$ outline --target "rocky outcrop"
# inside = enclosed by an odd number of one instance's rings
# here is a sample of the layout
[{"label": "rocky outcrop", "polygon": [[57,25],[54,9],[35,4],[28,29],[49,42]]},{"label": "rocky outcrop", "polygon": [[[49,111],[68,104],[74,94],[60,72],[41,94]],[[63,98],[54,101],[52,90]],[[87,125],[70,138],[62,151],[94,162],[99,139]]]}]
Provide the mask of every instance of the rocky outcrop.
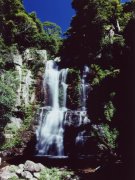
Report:
[{"label": "rocky outcrop", "polygon": [[68,110],[65,114],[65,125],[68,126],[80,127],[81,126],[88,125],[92,122],[88,119],[87,111],[85,111],[77,110],[79,111],[75,110],[77,111]]},{"label": "rocky outcrop", "polygon": [[39,61],[45,64],[47,60],[47,54],[46,50],[42,50],[26,49],[23,54],[19,54],[19,52],[16,52],[16,54],[12,54],[12,58],[15,66],[16,72],[17,70],[19,84],[18,88],[16,91],[17,95],[16,100],[16,106],[21,106],[23,103],[26,107],[29,103],[33,103],[34,102],[36,97],[35,98],[36,77],[34,77],[34,75],[32,71],[32,68],[29,66],[30,62],[34,62],[32,63],[35,64],[39,62]]},{"label": "rocky outcrop", "polygon": [[[9,52],[9,57],[12,61],[13,62],[16,74],[17,83],[16,94],[16,103],[14,108],[13,106],[13,112],[14,110],[15,117],[11,117],[9,122],[6,127],[5,134],[6,139],[11,139],[13,135],[12,136],[13,131],[15,131],[20,128],[23,122],[22,120],[22,116],[23,112],[21,112],[21,106],[26,107],[34,103],[39,100],[40,102],[41,98],[38,97],[41,97],[42,75],[43,74],[40,69],[37,65],[38,65],[40,61],[40,65],[45,66],[45,64],[47,60],[47,51],[45,50],[37,50],[32,48],[30,49],[26,49],[22,54],[17,50],[10,53]],[[36,69],[36,73],[35,74],[34,69]]]},{"label": "rocky outcrop", "polygon": [[17,166],[13,165],[7,166],[1,169],[0,172],[0,179],[3,180],[8,180],[12,178],[22,179],[26,179],[35,180],[40,178],[40,175],[41,171],[45,169],[46,167],[41,164],[42,163],[37,163],[37,164],[31,161],[28,160],[24,163],[26,164],[20,164]]},{"label": "rocky outcrop", "polygon": [[[35,163],[29,160],[27,160],[24,164],[20,164],[17,166],[13,165],[7,166],[1,169],[0,172],[0,179],[3,180],[9,180],[14,178],[15,179],[30,180],[47,179],[49,180],[57,178],[58,179],[68,179],[66,180],[72,179],[76,180],[80,179],[76,176],[74,176],[72,172],[66,171],[66,169],[65,168],[63,172],[63,168],[61,169],[56,169],[55,167],[55,172],[52,170],[46,167],[40,163]],[[57,177],[56,178],[56,174],[52,174],[56,172],[57,173]],[[62,177],[64,178],[60,178],[60,176]],[[46,178],[47,177],[49,178]]]}]

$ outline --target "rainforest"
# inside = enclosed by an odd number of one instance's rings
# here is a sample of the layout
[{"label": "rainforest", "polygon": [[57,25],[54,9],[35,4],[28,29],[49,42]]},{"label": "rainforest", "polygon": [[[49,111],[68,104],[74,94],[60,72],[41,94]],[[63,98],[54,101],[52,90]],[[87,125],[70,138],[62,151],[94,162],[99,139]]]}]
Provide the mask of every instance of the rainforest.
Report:
[{"label": "rainforest", "polygon": [[134,84],[135,80],[135,1],[133,0],[123,3],[118,0],[72,0],[71,4],[76,14],[72,18],[68,29],[63,35],[61,27],[54,22],[47,21],[43,22],[37,17],[36,12],[27,13],[24,6],[23,0],[0,0],[0,180],[23,180],[27,179],[34,180],[112,180],[134,180],[135,176],[134,132],[135,106],[135,88]]}]

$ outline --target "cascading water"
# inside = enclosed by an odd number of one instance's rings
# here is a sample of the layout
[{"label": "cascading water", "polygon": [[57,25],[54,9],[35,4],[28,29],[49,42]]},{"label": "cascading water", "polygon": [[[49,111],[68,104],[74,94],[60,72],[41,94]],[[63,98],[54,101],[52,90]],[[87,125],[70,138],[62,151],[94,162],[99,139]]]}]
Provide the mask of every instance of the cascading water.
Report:
[{"label": "cascading water", "polygon": [[88,75],[90,72],[90,68],[89,70],[88,66],[84,66],[84,68],[81,80],[81,109],[82,111],[86,111],[87,107],[86,109],[86,103],[88,98],[88,94],[90,89],[90,86],[88,82],[87,81]]},{"label": "cascading water", "polygon": [[[68,73],[68,69],[65,69],[59,70],[57,65],[55,61],[49,60],[51,61],[47,61],[46,66],[43,83],[44,95],[45,106],[39,109],[39,123],[38,128],[36,132],[37,140],[37,144],[36,148],[39,156],[57,156],[61,157],[65,156],[65,144],[66,144],[65,140],[71,134],[70,130],[72,126],[76,129],[80,129],[81,126],[85,125],[90,122],[87,115],[87,111],[86,104],[88,96],[89,87],[89,83],[87,82],[89,71],[90,71],[88,67],[86,65],[84,68],[81,80],[80,89],[81,109],[79,110],[75,110],[73,111],[66,108],[67,96],[67,90],[68,86],[66,83],[66,81]],[[77,130],[78,132],[73,138],[76,145],[80,144],[82,145],[84,140],[83,137],[85,133],[84,128],[82,132]],[[66,135],[67,128],[68,130],[68,135]],[[69,144],[71,139],[68,138]]]},{"label": "cascading water", "polygon": [[67,86],[66,81],[67,77],[68,69],[62,69],[60,72],[60,77],[61,79],[60,80],[62,88],[63,95],[62,102],[62,108],[66,110],[68,108],[66,108],[67,94],[67,90],[68,84]]},{"label": "cascading water", "polygon": [[[47,99],[46,107],[41,108],[40,119],[40,120],[39,126],[36,133],[37,135],[37,150],[39,155],[47,155],[60,156],[64,156],[64,142],[63,144],[64,138],[64,116],[66,108],[67,91],[66,78],[68,69],[64,69],[60,71],[59,72],[58,67],[54,61],[48,61],[46,65],[46,66],[43,85],[44,85],[45,92],[45,96],[48,96]],[[62,87],[63,98],[62,101],[62,107],[60,107],[59,96],[59,88],[60,84]]]},{"label": "cascading water", "polygon": [[[90,120],[88,119],[87,112],[87,103],[88,95],[90,90],[90,86],[88,82],[88,76],[90,72],[90,68],[89,70],[88,66],[84,66],[84,69],[82,75],[80,87],[81,91],[81,105],[80,120],[79,125],[90,123]],[[85,130],[81,130],[83,131],[80,131],[76,137],[75,144],[76,142],[76,146],[77,145],[83,146],[85,139],[85,135],[83,135],[87,132]]]}]

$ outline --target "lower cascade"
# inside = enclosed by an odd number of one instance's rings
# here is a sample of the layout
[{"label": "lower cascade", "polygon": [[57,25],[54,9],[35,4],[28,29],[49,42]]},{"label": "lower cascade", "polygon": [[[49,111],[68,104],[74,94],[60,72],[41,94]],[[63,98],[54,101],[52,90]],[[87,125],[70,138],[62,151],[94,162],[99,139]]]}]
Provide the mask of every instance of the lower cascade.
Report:
[{"label": "lower cascade", "polygon": [[67,156],[71,151],[66,147],[71,145],[70,140],[72,143],[72,138],[73,138],[76,146],[80,145],[81,146],[83,145],[84,139],[85,130],[83,129],[75,131],[76,132],[73,137],[70,137],[67,134],[68,131],[70,135],[70,129],[81,129],[78,128],[91,122],[90,121],[87,116],[87,112],[86,103],[88,97],[88,93],[90,88],[87,82],[87,77],[89,73],[89,68],[85,65],[82,75],[80,86],[80,96],[81,108],[76,110],[71,110],[66,108],[67,96],[67,91],[68,85],[67,83],[68,69],[61,69],[60,71],[56,62],[52,60],[48,61],[47,62],[44,77],[43,84],[44,94],[45,106],[40,108],[38,114],[39,124],[36,132],[37,142],[36,148],[37,150],[37,154],[43,156],[55,156],[60,157]]}]

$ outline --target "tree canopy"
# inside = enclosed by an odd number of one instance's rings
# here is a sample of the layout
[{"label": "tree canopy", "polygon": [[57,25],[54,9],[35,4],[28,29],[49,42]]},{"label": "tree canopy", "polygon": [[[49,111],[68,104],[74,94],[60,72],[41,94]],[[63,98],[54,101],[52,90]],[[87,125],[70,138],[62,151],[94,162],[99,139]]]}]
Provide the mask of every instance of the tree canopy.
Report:
[{"label": "tree canopy", "polygon": [[[3,38],[6,45],[9,46],[13,44],[17,44],[19,48],[23,50],[29,47],[36,47],[41,49],[43,48],[48,50],[51,55],[55,55],[59,49],[60,43],[61,42],[60,27],[55,24],[50,22],[53,26],[53,30],[55,29],[56,30],[57,28],[57,32],[59,31],[59,33],[57,33],[53,31],[48,35],[48,32],[45,30],[49,27],[49,22],[44,24],[37,18],[35,13],[33,12],[29,14],[25,11],[22,1],[18,0],[12,0],[14,1],[9,0],[3,1],[5,0],[0,0],[1,7],[0,10],[0,16],[1,34],[2,38]],[[54,39],[54,35],[55,33],[55,37]]]},{"label": "tree canopy", "polygon": [[71,66],[81,66],[85,64],[91,64],[96,57],[100,57],[101,52],[103,54],[104,49],[105,49],[107,44],[107,46],[112,46],[112,37],[115,44],[116,40],[118,42],[123,43],[123,40],[121,35],[123,30],[130,18],[132,13],[129,11],[125,11],[124,5],[121,4],[119,0],[108,1],[102,0],[74,0],[72,3],[72,7],[75,9],[76,13],[71,22],[71,26],[67,32],[66,34],[66,38],[64,42],[62,50],[60,52],[63,60],[63,64]]}]

